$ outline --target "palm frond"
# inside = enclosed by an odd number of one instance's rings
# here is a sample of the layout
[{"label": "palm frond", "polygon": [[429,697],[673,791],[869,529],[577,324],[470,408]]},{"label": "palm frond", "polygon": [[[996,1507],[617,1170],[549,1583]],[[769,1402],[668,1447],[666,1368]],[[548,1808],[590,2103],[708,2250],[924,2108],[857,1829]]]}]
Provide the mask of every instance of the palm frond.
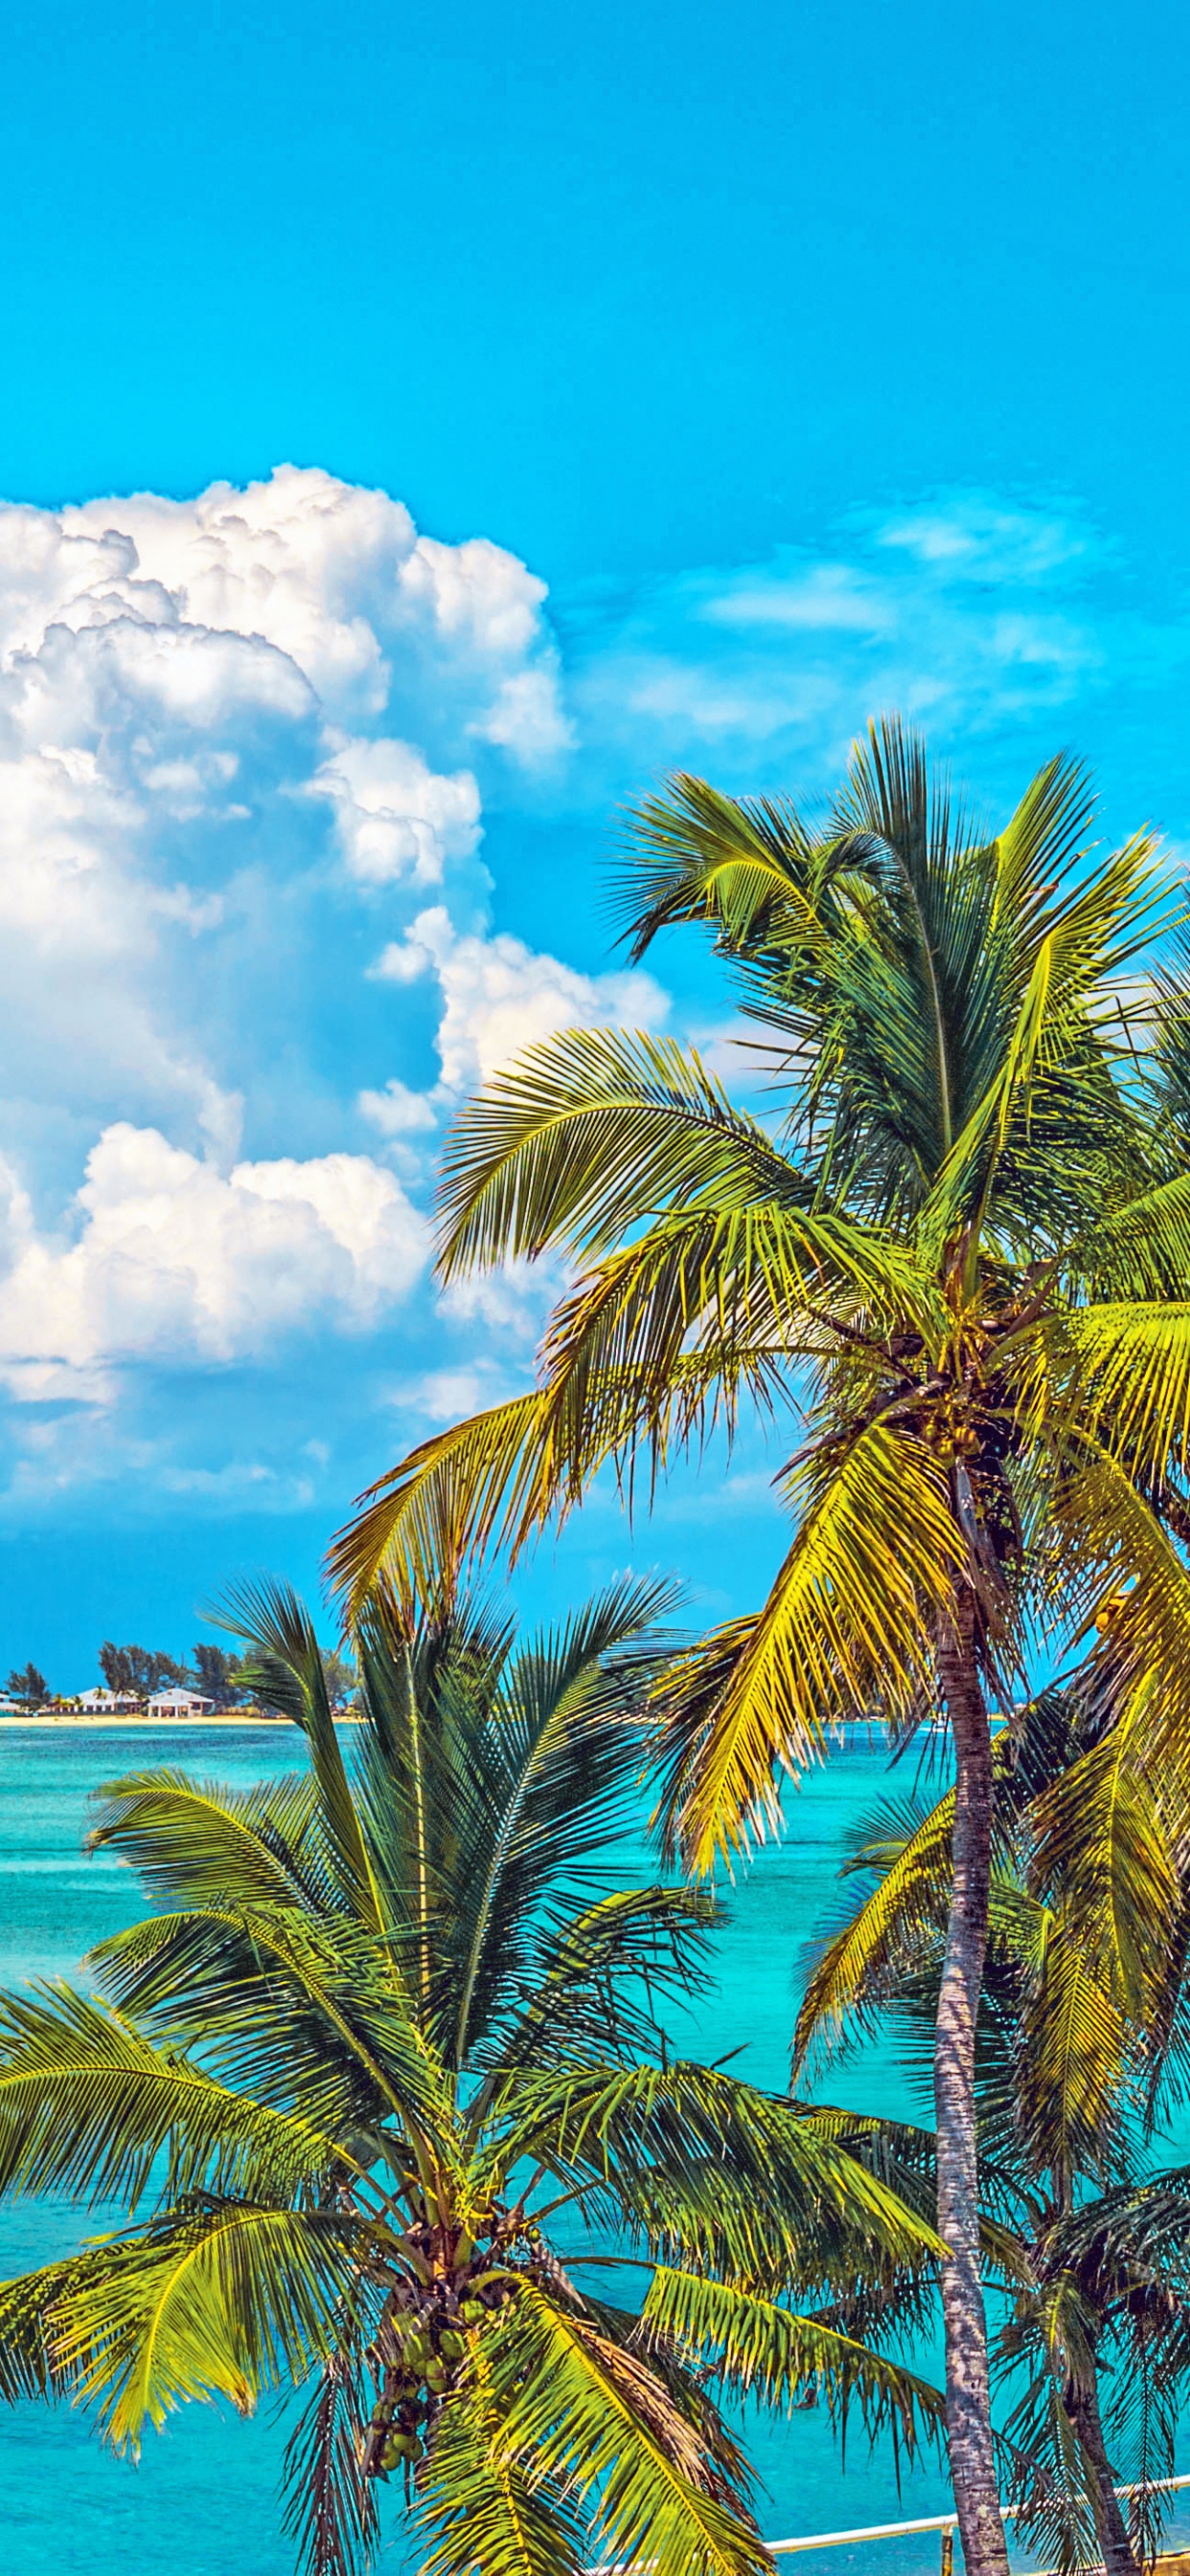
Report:
[{"label": "palm frond", "polygon": [[1070,2397],[1076,2385],[1085,2387],[1094,2374],[1094,2317],[1088,2313],[1073,2277],[1061,2275],[1018,2299],[1015,2317],[1000,2337],[997,2356],[1001,2366],[1011,2367],[1018,2383],[1023,2367],[1030,2374],[1006,2421],[1003,2451],[1010,2464],[1009,2499],[1016,2505],[1016,2525],[1027,2545],[1064,2576],[1096,2565],[1100,2552],[1087,2488],[1099,2469],[1080,2438]]},{"label": "palm frond", "polygon": [[266,1579],[230,1589],[219,1614],[222,1623],[245,1642],[255,1654],[254,1675],[267,1696],[291,1715],[307,1737],[319,1798],[321,1822],[331,1848],[343,1892],[361,1920],[377,1931],[383,1928],[383,1913],[347,1777],[332,1713],[321,1649],[309,1613],[291,1586]]},{"label": "palm frond", "polygon": [[792,1210],[807,1205],[805,1182],[757,1123],[734,1109],[718,1081],[695,1054],[672,1041],[609,1029],[573,1029],[530,1049],[460,1114],[445,1151],[440,1189],[443,1277],[450,1278],[479,1263],[538,1256],[559,1241],[596,1255],[613,1247],[625,1228],[693,1197],[710,1206],[774,1200]]},{"label": "palm frond", "polygon": [[1014,1143],[1014,1132],[1045,1119],[1045,1086],[1078,1059],[1093,1081],[1097,1058],[1088,1049],[1089,1019],[1098,994],[1153,929],[1156,901],[1150,866],[1152,839],[1140,834],[1117,853],[1089,884],[1075,886],[1047,907],[1011,1028],[1006,1029],[995,1076],[972,1106],[941,1164],[920,1218],[921,1239],[940,1249],[978,1200],[991,1207],[998,1169]]},{"label": "palm frond", "polygon": [[413,1618],[424,1608],[431,1616],[450,1600],[467,1559],[484,1554],[497,1531],[547,1516],[557,1493],[548,1396],[535,1391],[488,1409],[422,1442],[363,1495],[355,1518],[338,1533],[328,1553],[327,1573],[352,1622],[360,1618],[379,1580],[388,1581],[403,1611]]},{"label": "palm frond", "polygon": [[238,2202],[203,2206],[121,2242],[117,2257],[99,2279],[68,2286],[53,2306],[50,2327],[57,2366],[71,2374],[82,2402],[95,2404],[114,2446],[138,2451],[146,2422],[158,2427],[181,2402],[222,2396],[248,2414],[264,2392],[303,2379],[313,2363],[329,2360],[336,2349],[341,2302],[355,2288],[359,2262],[342,2219]]},{"label": "palm frond", "polygon": [[932,1677],[936,1622],[947,1615],[963,1547],[936,1461],[919,1440],[880,1420],[863,1429],[832,1474],[822,1474],[812,1452],[800,1479],[810,1504],[760,1617],[736,1624],[680,1669],[669,1694],[677,1746],[667,1790],[668,1826],[696,1869],[709,1869],[716,1854],[742,1850],[750,1833],[771,1831],[777,1822],[779,1780],[820,1754],[832,1723],[881,1708],[891,1717],[910,1708]]},{"label": "palm frond", "polygon": [[672,1586],[624,1579],[593,1600],[562,1629],[532,1641],[506,1667],[488,1730],[469,1747],[470,1803],[486,1809],[486,1832],[467,1853],[455,1894],[459,1941],[459,1986],[454,2044],[455,2062],[464,2063],[474,2036],[484,2028],[511,1965],[521,1961],[528,1924],[547,1893],[580,1886],[617,1830],[623,1832],[649,1756],[644,1707],[657,1662],[654,1627],[676,1598]]},{"label": "palm frond", "polygon": [[910,1960],[920,1958],[923,1942],[935,1940],[948,1903],[953,1834],[954,1792],[949,1789],[930,1811],[879,1852],[866,1852],[863,1865],[879,1867],[878,1882],[850,1920],[832,1937],[809,1978],[794,2035],[793,2074],[795,2082],[814,2043],[838,2039],[850,2018],[861,2019],[887,2001]]},{"label": "palm frond", "polygon": [[[1062,1262],[1066,1275],[1094,1300],[1135,1310],[1140,1300],[1184,1301],[1190,1280],[1190,1175],[1183,1173],[1159,1181],[1116,1206],[1097,1209],[1083,1239],[1071,1245]],[[1101,1349],[1110,1345],[1110,1334],[1103,1336]]]},{"label": "palm frond", "polygon": [[1148,1301],[1088,1305],[1064,1318],[1052,1336],[1051,1347],[1058,1405],[1070,1379],[1081,1426],[1126,1465],[1133,1480],[1144,1488],[1158,1483],[1172,1467],[1184,1475],[1190,1465],[1190,1299],[1158,1304]]},{"label": "palm frond", "polygon": [[187,2193],[203,2188],[281,2203],[316,2188],[335,2163],[350,2164],[349,2151],[301,2117],[235,2094],[177,2051],[156,2047],[132,2024],[61,1984],[5,1997],[0,2008],[0,2190],[63,2191],[95,2200],[120,2199],[134,2207],[150,2181],[156,2157],[167,2148],[175,2191]]},{"label": "palm frond", "polygon": [[220,1910],[210,1906],[199,1913],[156,1919],[115,1935],[92,1954],[100,1981],[122,2010],[234,2081],[246,2079],[262,2101],[301,2105],[304,2116],[338,2136],[396,2110],[416,2128],[436,2126],[446,2099],[446,2076],[430,2035],[420,2025],[394,1940],[379,1941],[344,1919],[328,1928],[292,1909]]},{"label": "palm frond", "polygon": [[135,1870],[156,1902],[234,1901],[249,1906],[297,1903],[320,1908],[329,1898],[325,1861],[317,1839],[318,1797],[314,1782],[298,1777],[244,1793],[231,1792],[182,1771],[167,1769],[128,1775],[100,1787],[98,1816],[87,1837],[88,1850],[112,1849]]},{"label": "palm frond", "polygon": [[857,2405],[871,2439],[888,2430],[911,2459],[923,2434],[937,2438],[946,2423],[943,2393],[906,2368],[820,2318],[797,2313],[760,2294],[752,2285],[715,2281],[660,2265],[654,2274],[642,2313],[646,2347],[651,2333],[676,2341],[689,2366],[712,2364],[723,2385],[739,2397],[762,2396],[767,2403],[790,2409],[803,2397],[824,2397],[833,2422],[844,2428],[851,2408]]},{"label": "palm frond", "polygon": [[594,2321],[526,2286],[517,2299],[515,2316],[493,2360],[505,2412],[500,2445],[510,2457],[533,2462],[538,2475],[565,2488],[578,2486],[587,2497],[596,2549],[616,2559],[645,2557],[661,2576],[761,2576],[768,2562],[753,2520],[711,2470],[698,2432],[647,2363],[602,2332]]},{"label": "palm frond", "polygon": [[374,2481],[363,2475],[362,2458],[371,2396],[367,2375],[353,2340],[340,2335],[331,2354],[318,2366],[305,2410],[286,2445],[283,2479],[286,2494],[285,2529],[296,2541],[299,2576],[361,2576],[375,2553],[380,2528]]},{"label": "palm frond", "polygon": [[665,2066],[577,2067],[517,2078],[515,2100],[495,2095],[494,2109],[510,2120],[499,2151],[505,2164],[513,2152],[613,2189],[622,2212],[674,2248],[674,2259],[713,2248],[737,2274],[783,2268],[783,2278],[822,2281],[836,2265],[851,2280],[866,2267],[920,2268],[940,2251],[936,2233],[843,2144],[837,2120],[819,2121],[804,2111],[715,2070],[680,2061]]},{"label": "palm frond", "polygon": [[518,2009],[502,2018],[476,2061],[504,2069],[539,2064],[543,2049],[556,2061],[572,2053],[580,2063],[589,2061],[593,2051],[612,2060],[648,2053],[663,2044],[657,2016],[669,2004],[703,1993],[711,1986],[710,1939],[718,1914],[711,1897],[687,1887],[650,1886],[607,1894],[575,1917],[544,1926],[531,1945],[522,1975]]},{"label": "palm frond", "polygon": [[0,2283],[0,2399],[9,2404],[30,2398],[67,2397],[74,2393],[77,2374],[56,2347],[53,2320],[59,2304],[105,2281],[119,2260],[118,2249],[101,2244]]},{"label": "palm frond", "polygon": [[813,839],[788,803],[728,797],[701,778],[680,773],[668,780],[662,793],[647,797],[629,818],[627,857],[616,893],[630,955],[637,963],[664,928],[692,921],[709,928],[729,954],[751,958],[773,949],[786,971],[803,942],[812,955],[825,936],[814,909],[818,853]]},{"label": "palm frond", "polygon": [[473,2576],[477,2567],[487,2576],[580,2576],[588,2543],[578,2483],[547,2477],[533,2454],[515,2452],[506,2440],[503,2374],[497,2391],[490,2359],[481,2344],[471,2363],[467,2388],[439,2425],[420,2480],[418,2521],[432,2543],[422,2576]]},{"label": "palm frond", "polygon": [[1054,1495],[1054,1541],[1090,1600],[1101,1594],[1106,1579],[1132,1581],[1132,1589],[1120,1596],[1091,1667],[1115,1706],[1114,1722],[1037,1801],[1033,1811],[1036,1884],[1061,1887],[1063,1904],[1097,1979],[1134,2021],[1144,2025],[1151,2000],[1154,1963],[1175,1935],[1181,1897],[1174,1853],[1190,1807],[1190,1712],[1182,1679],[1190,1630],[1190,1581],[1176,1551],[1115,1461],[1087,1446],[1079,1465]]},{"label": "palm frond", "polygon": [[1013,2107],[1020,2139],[1033,2172],[1048,2173],[1059,2191],[1069,2194],[1078,2175],[1103,2173],[1119,2152],[1132,2038],[1126,2015],[1111,1990],[1096,1973],[1079,1941],[1058,1920],[1048,1928],[1042,1972],[1026,1984],[1013,2067]]}]

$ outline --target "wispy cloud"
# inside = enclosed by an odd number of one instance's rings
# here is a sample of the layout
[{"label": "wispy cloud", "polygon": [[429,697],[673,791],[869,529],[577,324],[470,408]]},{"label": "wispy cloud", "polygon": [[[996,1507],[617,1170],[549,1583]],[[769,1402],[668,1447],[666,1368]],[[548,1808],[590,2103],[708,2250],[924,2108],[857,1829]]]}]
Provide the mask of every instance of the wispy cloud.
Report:
[{"label": "wispy cloud", "polygon": [[1057,722],[1104,690],[1183,668],[1190,653],[1190,626],[1157,627],[1139,620],[1119,584],[1113,550],[1072,511],[1010,506],[983,495],[959,495],[884,514],[856,513],[829,552],[786,546],[765,563],[698,571],[608,599],[595,593],[571,605],[573,695],[593,777],[626,764],[714,766],[726,784],[817,786],[835,778],[855,733],[879,710],[895,706],[949,745]]}]

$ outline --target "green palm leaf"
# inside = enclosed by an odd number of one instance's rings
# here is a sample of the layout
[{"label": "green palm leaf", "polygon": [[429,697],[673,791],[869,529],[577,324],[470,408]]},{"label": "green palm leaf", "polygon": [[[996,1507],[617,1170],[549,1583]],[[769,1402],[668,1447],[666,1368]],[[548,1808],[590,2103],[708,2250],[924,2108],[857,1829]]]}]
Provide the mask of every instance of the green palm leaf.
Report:
[{"label": "green palm leaf", "polygon": [[830,1940],[809,1979],[795,2028],[793,2066],[795,2082],[815,2042],[836,2043],[850,2018],[871,2018],[905,1974],[908,1961],[920,1961],[923,1949],[935,1945],[944,1918],[952,1864],[954,1793],[951,1789],[883,1857],[885,1864],[869,1897]]},{"label": "green palm leaf", "polygon": [[489,2576],[580,2576],[587,2540],[575,2487],[547,2477],[535,2457],[510,2455],[505,2433],[504,2393],[493,2390],[491,2362],[482,2350],[477,2354],[465,2396],[443,2425],[435,2441],[423,2479],[419,2517],[433,2545],[424,2565],[424,2576],[470,2576],[477,2566]]},{"label": "green palm leaf", "polygon": [[301,1726],[309,1742],[323,1828],[341,1890],[360,1920],[376,1931],[384,1927],[383,1909],[348,1781],[330,1703],[322,1655],[310,1616],[291,1587],[272,1581],[232,1589],[220,1614],[222,1623],[247,1642],[256,1664],[249,1666],[266,1694]]},{"label": "green palm leaf", "polygon": [[314,2191],[334,2163],[350,2161],[345,2149],[302,2118],[234,2093],[194,2062],[153,2044],[131,2024],[60,1984],[5,1998],[0,2013],[0,2190],[60,2191],[95,2200],[122,2198],[134,2206],[147,2188],[157,2155],[167,2149],[174,2191],[185,2195],[201,2188],[271,2200]]},{"label": "green palm leaf", "polygon": [[370,2405],[370,2375],[362,2365],[354,2340],[338,2336],[334,2351],[317,2369],[306,2408],[286,2447],[285,2480],[288,2491],[285,2525],[296,2541],[298,2569],[309,2576],[359,2576],[373,2556],[380,2534],[374,2482],[363,2475],[362,2456]]},{"label": "green palm leaf", "polygon": [[782,2263],[790,2277],[804,2247],[812,2243],[816,2279],[836,2263],[855,2273],[867,2265],[918,2267],[938,2252],[938,2237],[839,2140],[838,2127],[716,2071],[680,2061],[667,2067],[573,2068],[517,2082],[514,2117],[500,2154],[545,2160],[613,2190],[622,2210],[662,2232],[679,2253],[724,2247],[734,2272]]},{"label": "green palm leaf", "polygon": [[711,2358],[725,2386],[741,2397],[762,2395],[769,2404],[791,2408],[804,2395],[824,2396],[833,2420],[845,2425],[849,2409],[857,2403],[873,2439],[880,2430],[892,2430],[911,2458],[923,2433],[936,2436],[946,2422],[943,2394],[917,2375],[821,2319],[796,2313],[757,2292],[752,2286],[706,2280],[659,2265],[651,2283],[643,2311],[645,2329],[678,2342],[691,2364]]},{"label": "green palm leaf", "polygon": [[867,1426],[833,1474],[822,1474],[812,1453],[800,1475],[810,1505],[760,1618],[727,1632],[727,1655],[720,1664],[712,1639],[709,1660],[713,1697],[703,1697],[698,1656],[691,1659],[677,1686],[691,1708],[687,1735],[680,1736],[669,1797],[672,1830],[696,1868],[707,1869],[718,1852],[742,1849],[750,1831],[771,1830],[777,1819],[779,1778],[820,1754],[832,1723],[880,1707],[894,1715],[908,1712],[932,1678],[935,1624],[945,1613],[963,1549],[936,1463],[924,1446],[886,1421]]},{"label": "green palm leaf", "polygon": [[251,2413],[263,2392],[303,2379],[313,2362],[329,2359],[335,2350],[341,2301],[355,2286],[359,2261],[351,2241],[355,2231],[333,2216],[235,2203],[204,2208],[122,2245],[118,2259],[99,2281],[69,2288],[55,2302],[49,2323],[56,2366],[71,2376],[81,2401],[95,2404],[115,2447],[138,2450],[146,2422],[158,2427],[180,2401],[225,2396],[243,2413]]},{"label": "green palm leaf", "polygon": [[328,1574],[352,1621],[360,1617],[379,1582],[391,1584],[404,1614],[431,1614],[451,1600],[468,1557],[485,1553],[498,1529],[547,1516],[556,1492],[547,1397],[535,1392],[492,1407],[445,1432],[432,1435],[362,1497],[358,1516],[339,1533],[328,1555]]},{"label": "green palm leaf", "polygon": [[768,2562],[755,2527],[717,2488],[696,2431],[644,2360],[619,2346],[588,2320],[532,2289],[524,2293],[492,2365],[502,2386],[503,2418],[500,2447],[506,2457],[532,2461],[539,2475],[566,2488],[579,2483],[590,2501],[596,2548],[616,2558],[646,2557],[662,2576],[758,2576]]},{"label": "green palm leaf", "polygon": [[785,962],[804,942],[811,957],[822,946],[825,933],[814,903],[823,869],[815,841],[789,804],[728,797],[698,777],[678,773],[663,794],[646,798],[630,821],[628,857],[618,890],[630,955],[637,963],[663,928],[693,921],[706,926],[734,955],[754,959],[773,947]]},{"label": "green palm leaf", "polygon": [[598,1256],[646,1209],[656,1213],[694,1193],[709,1206],[775,1199],[792,1211],[807,1204],[800,1177],[756,1122],[738,1113],[697,1055],[669,1041],[603,1029],[574,1029],[542,1043],[463,1112],[447,1150],[442,1172],[443,1274],[447,1278],[485,1260],[537,1256],[563,1238]]},{"label": "green palm leaf", "polygon": [[324,1856],[318,1848],[318,1794],[311,1780],[299,1778],[245,1794],[228,1793],[174,1769],[130,1775],[101,1787],[102,1811],[88,1836],[89,1850],[112,1849],[141,1875],[154,1900],[200,1904],[212,1898],[252,1907],[325,1902],[329,1894]]}]

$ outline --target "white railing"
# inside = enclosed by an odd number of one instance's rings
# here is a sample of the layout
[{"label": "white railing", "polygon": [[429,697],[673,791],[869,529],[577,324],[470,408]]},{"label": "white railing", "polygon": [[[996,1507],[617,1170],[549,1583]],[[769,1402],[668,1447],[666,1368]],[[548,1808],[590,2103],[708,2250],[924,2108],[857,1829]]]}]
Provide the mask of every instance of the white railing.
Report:
[{"label": "white railing", "polygon": [[[953,2512],[874,2526],[774,2540],[765,2544],[767,2554],[776,2557],[818,2549],[825,2549],[923,2533],[938,2532],[949,2537],[957,2530],[957,2515]],[[1190,2487],[1190,2474],[1151,2482],[1145,2492],[1168,2492]],[[1142,2491],[1142,2485],[1117,2487],[1116,2492],[1122,2499]],[[1002,2519],[1013,2519],[1017,2508],[1002,2508]]]},{"label": "white railing", "polygon": [[823,2549],[883,2539],[933,2532],[952,2532],[957,2529],[957,2514],[947,2513],[928,2517],[879,2525],[770,2541],[765,2544],[767,2553],[774,2557],[816,2549]]},{"label": "white railing", "polygon": [[[943,2514],[873,2526],[773,2540],[763,2544],[767,2555],[773,2558],[816,2549],[826,2549],[897,2537],[937,2532],[943,2535],[943,2566],[951,2566],[950,2551],[959,2520],[953,2511]],[[1181,2474],[1166,2479],[1119,2486],[1114,2490],[1121,2499],[1141,2492],[1158,2493],[1190,2488],[1190,2474]],[[587,2576],[647,2576],[655,2561],[623,2560],[605,2563],[587,2571]],[[1001,2508],[1001,2518],[1007,2522],[1015,2517],[1018,2507]],[[1052,2576],[1052,2571],[1041,2571],[1041,2576]]]}]

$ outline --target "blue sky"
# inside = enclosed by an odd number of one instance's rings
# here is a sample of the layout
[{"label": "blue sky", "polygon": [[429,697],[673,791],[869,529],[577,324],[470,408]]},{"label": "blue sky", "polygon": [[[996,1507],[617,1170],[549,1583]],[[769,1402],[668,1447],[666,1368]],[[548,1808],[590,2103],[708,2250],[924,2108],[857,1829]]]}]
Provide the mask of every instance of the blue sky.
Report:
[{"label": "blue sky", "polygon": [[[6,244],[0,528],[0,1660],[34,1655],[63,1686],[87,1679],[101,1634],[184,1646],[199,1601],[246,1565],[272,1564],[308,1582],[353,1493],[430,1423],[525,1379],[542,1288],[517,1278],[442,1307],[426,1264],[433,1155],[454,1103],[516,1043],[564,1020],[628,1017],[697,1037],[733,1075],[731,996],[682,942],[633,980],[610,950],[605,890],[619,806],[672,763],[730,785],[823,794],[869,712],[904,707],[993,809],[1060,743],[1093,762],[1112,834],[1150,817],[1189,850],[1185,21],[1174,9],[704,6],[149,9],[52,6],[9,20],[0,137]],[[677,1489],[634,1542],[604,1500],[528,1583],[556,1594],[636,1555],[684,1570],[703,1614],[751,1602],[779,1543],[763,1456],[745,1446],[731,1473]]]}]

